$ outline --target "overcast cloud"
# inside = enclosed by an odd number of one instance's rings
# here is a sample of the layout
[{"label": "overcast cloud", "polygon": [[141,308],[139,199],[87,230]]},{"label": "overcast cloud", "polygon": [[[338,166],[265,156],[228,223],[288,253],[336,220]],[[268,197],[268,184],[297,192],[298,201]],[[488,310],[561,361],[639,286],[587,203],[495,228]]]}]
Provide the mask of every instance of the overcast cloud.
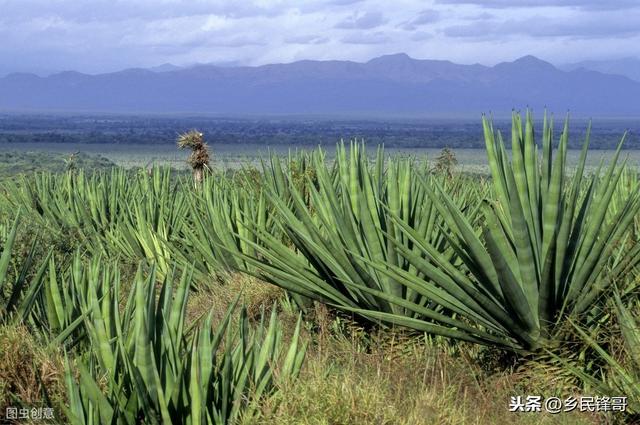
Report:
[{"label": "overcast cloud", "polygon": [[299,0],[260,0],[248,1],[226,0],[0,0],[0,74],[13,71],[33,71],[43,73],[71,69],[92,73],[112,71],[130,67],[149,67],[169,62],[179,65],[206,63],[253,65],[309,59],[341,59],[364,61],[385,54],[404,52],[415,58],[447,59],[461,63],[481,63],[489,65],[532,54],[555,63],[566,63],[589,59],[611,59],[623,57],[640,57],[640,0],[394,0],[331,0],[321,1]]}]

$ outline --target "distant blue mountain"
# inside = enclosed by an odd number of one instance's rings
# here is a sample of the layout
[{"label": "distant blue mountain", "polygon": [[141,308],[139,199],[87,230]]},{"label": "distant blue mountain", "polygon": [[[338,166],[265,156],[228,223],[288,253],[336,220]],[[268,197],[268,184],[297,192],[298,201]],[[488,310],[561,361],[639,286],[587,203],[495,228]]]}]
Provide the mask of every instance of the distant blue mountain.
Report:
[{"label": "distant blue mountain", "polygon": [[569,110],[575,115],[608,116],[640,116],[640,83],[620,75],[610,75],[582,68],[570,71],[563,71],[546,62],[531,56],[489,67],[481,65],[461,65],[446,61],[413,59],[403,53],[376,58],[365,63],[346,61],[306,61],[250,67],[229,67],[202,65],[185,68],[163,66],[156,70],[130,69],[113,73],[90,75],[74,72],[65,72],[43,77],[24,73],[12,74],[0,79],[0,109],[15,111],[53,111],[137,113],[288,114],[313,114],[351,116],[431,116],[476,115],[482,112],[494,111],[501,113],[528,106],[540,111],[544,107],[559,114]]},{"label": "distant blue mountain", "polygon": [[623,59],[609,60],[603,60],[597,61],[593,60],[589,61],[584,61],[560,66],[561,69],[569,71],[582,68],[609,74],[613,74],[625,76],[633,80],[640,82],[640,59],[636,58],[621,58]]},{"label": "distant blue mountain", "polygon": [[149,68],[147,68],[151,71],[156,72],[167,72],[176,71],[182,69],[182,67],[177,66],[170,63],[165,63],[160,65]]}]

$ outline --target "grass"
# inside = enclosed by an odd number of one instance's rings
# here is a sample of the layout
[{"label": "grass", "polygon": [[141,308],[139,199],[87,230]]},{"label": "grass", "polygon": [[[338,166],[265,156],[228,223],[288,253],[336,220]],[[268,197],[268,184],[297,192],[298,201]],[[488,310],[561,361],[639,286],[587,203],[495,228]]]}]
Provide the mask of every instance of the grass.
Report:
[{"label": "grass", "polygon": [[116,164],[100,154],[89,154],[80,152],[72,156],[73,152],[24,151],[10,150],[3,150],[0,147],[0,177],[12,176],[18,174],[28,174],[36,172],[64,172],[70,165],[69,161],[72,161],[73,167],[82,168],[89,170],[109,169]]},{"label": "grass", "polygon": [[[212,312],[214,316],[213,321],[214,325],[222,320],[229,307],[237,301],[246,308],[249,319],[253,321],[259,320],[262,311],[269,313],[271,308],[281,300],[285,293],[282,289],[258,280],[250,276],[237,273],[225,276],[222,281],[210,286],[204,286],[192,294],[187,304],[187,321],[192,322]],[[295,326],[295,319],[291,317],[293,326]]]},{"label": "grass", "polygon": [[[241,425],[333,425],[344,424],[373,425],[488,424],[565,424],[586,425],[612,423],[614,417],[601,414],[571,413],[558,415],[508,412],[510,396],[543,394],[563,397],[583,395],[576,380],[569,380],[564,370],[549,359],[542,357],[513,364],[487,350],[468,344],[451,345],[442,339],[427,338],[423,335],[401,331],[368,331],[342,314],[317,303],[307,315],[306,331],[302,337],[310,345],[302,372],[297,380],[277,379],[278,393],[261,401],[258,417],[241,419]],[[276,303],[286,339],[293,331],[296,315],[282,305],[284,293],[278,288],[242,274],[234,274],[227,277],[224,284],[194,294],[188,306],[188,316],[195,318],[211,311],[223,313],[239,294],[249,312],[270,309]]]},{"label": "grass", "polygon": [[[174,144],[119,144],[115,143],[95,144],[71,143],[13,143],[9,144],[0,144],[0,170],[9,170],[13,173],[24,173],[28,170],[42,170],[43,165],[52,160],[61,167],[69,154],[80,151],[84,157],[99,158],[100,163],[107,160],[116,165],[128,168],[147,167],[153,164],[170,166],[179,169],[187,169],[187,153],[176,150]],[[287,146],[279,145],[268,147],[256,144],[214,144],[213,148],[212,167],[218,169],[237,169],[249,164],[258,165],[261,158],[269,158],[269,151],[285,157],[291,148]],[[483,149],[455,148],[454,152],[459,163],[455,169],[459,172],[488,174],[486,155]],[[440,154],[441,150],[436,148],[404,148],[392,147],[385,150],[389,154],[395,156],[411,156],[433,160]],[[586,170],[593,171],[603,159],[612,158],[613,150],[602,149],[590,152]],[[640,164],[640,149],[624,151],[629,158],[629,165],[636,167]],[[579,155],[579,149],[569,149],[568,154],[568,162],[570,166],[577,162]],[[20,165],[13,160],[2,161],[2,159],[19,153],[27,158]],[[325,146],[330,159],[334,156],[333,145]],[[312,149],[317,146],[298,146],[297,149]],[[35,158],[46,159],[38,163]]]},{"label": "grass", "polygon": [[[511,364],[493,356],[485,350],[469,344],[451,345],[442,340],[404,331],[365,330],[349,318],[317,303],[309,313],[302,337],[310,346],[301,375],[295,380],[276,378],[277,392],[272,396],[261,400],[257,416],[241,419],[240,424],[302,425],[307,424],[410,425],[433,424],[600,424],[615,423],[610,415],[573,413],[557,415],[508,412],[508,405],[510,396],[542,394],[566,396],[583,394],[582,390],[570,382],[558,381],[559,371],[556,365],[544,358]],[[59,418],[66,401],[63,358],[58,348],[47,347],[24,326],[0,326],[0,407],[17,405],[34,406],[47,404],[42,389],[46,388]],[[187,307],[187,324],[210,312],[214,313],[214,327],[238,295],[252,317],[259,317],[259,312],[276,306],[285,340],[294,332],[296,314],[286,302],[282,290],[243,274],[231,274],[226,277],[222,285],[216,284],[193,294]]]},{"label": "grass", "polygon": [[[415,244],[391,227],[406,213],[407,227],[426,226],[435,231],[434,241],[454,268],[468,277],[479,270],[451,237],[454,226],[435,217],[450,217],[440,208],[427,214],[420,208],[427,204],[418,184],[401,186],[396,180],[430,185],[429,164],[417,161],[401,175],[389,162],[370,187],[360,183],[369,175],[365,168],[347,173],[346,160],[322,174],[325,157],[312,164],[302,155],[283,160],[286,177],[253,167],[256,152],[241,174],[230,169],[210,176],[197,188],[186,171],[121,171],[84,177],[81,171],[63,174],[24,175],[0,189],[0,250],[8,269],[2,287],[10,292],[13,281],[29,282],[51,248],[51,263],[43,263],[43,281],[16,293],[37,294],[18,321],[9,309],[0,327],[0,423],[6,406],[53,406],[61,422],[67,405],[82,419],[129,418],[131,424],[151,421],[162,406],[173,423],[197,423],[199,409],[210,409],[209,397],[192,403],[184,395],[197,393],[201,388],[228,401],[236,380],[259,372],[226,407],[251,405],[240,424],[615,424],[636,417],[601,413],[511,413],[509,407],[510,397],[533,395],[569,397],[606,395],[573,370],[577,368],[606,388],[617,374],[637,371],[622,341],[616,319],[603,294],[575,322],[594,338],[589,344],[570,321],[559,321],[556,344],[533,350],[511,350],[499,344],[479,345],[450,337],[478,317],[449,301],[461,293],[441,294],[442,281],[424,279],[426,272],[408,262],[389,266],[400,275],[384,274],[380,252],[393,261]],[[473,205],[497,195],[491,181],[462,174],[468,163],[463,153],[451,176],[434,176],[456,200],[448,211],[468,213],[474,232],[486,227]],[[631,314],[637,315],[638,297],[635,273],[638,233],[637,224],[623,241],[636,254],[625,263],[626,250],[617,245],[606,268],[621,271],[615,284]],[[300,339],[308,348],[300,375],[295,380],[286,360],[294,351],[265,356],[243,344],[272,312],[276,315],[271,336],[263,340],[263,330],[255,332],[267,351],[298,336],[298,317],[303,317]],[[262,261],[274,252],[289,254],[269,260],[296,275],[289,286],[247,264],[228,262],[223,253]],[[428,294],[407,300],[363,289],[375,278],[389,287],[406,277]],[[625,172],[620,192],[612,198],[611,215],[637,187],[638,175]],[[177,278],[195,267],[193,278],[165,293],[161,281],[176,265]],[[215,351],[209,331],[227,323],[226,313],[235,303],[245,306],[232,312],[228,333]],[[357,300],[378,316],[342,306],[336,300],[353,299],[353,289],[364,290]],[[14,246],[2,248],[18,210],[22,219]],[[431,328],[436,317],[450,325],[454,333],[421,333]],[[308,211],[305,226],[315,231],[306,236],[299,226],[283,232]],[[311,263],[337,290],[331,293],[308,267]],[[166,372],[179,363],[182,374],[178,384]],[[59,173],[64,155],[58,155],[47,170]],[[18,278],[29,252],[37,260]],[[318,285],[317,295],[299,290],[311,281]],[[495,337],[496,329],[489,317],[481,326]],[[46,156],[40,152],[28,160],[33,164],[46,163]],[[419,322],[426,324],[411,331],[394,327]],[[145,373],[143,381],[130,372],[132,365]],[[267,238],[262,242],[246,229],[259,222],[253,231]],[[411,254],[411,262],[429,261],[425,255]],[[158,275],[150,278],[151,262],[158,261]],[[107,380],[115,358],[121,369]],[[359,286],[352,284],[355,275],[369,277]],[[346,213],[341,215],[327,207],[341,204]],[[359,249],[377,247],[377,241],[386,241],[372,254]],[[385,218],[374,232],[371,218]],[[613,355],[614,363],[596,355],[603,352]],[[395,199],[409,191],[413,201]],[[412,217],[430,217],[428,221],[411,223]],[[63,332],[67,323],[76,323],[73,332]],[[61,344],[48,344],[62,331]],[[510,238],[509,221],[499,216]],[[394,251],[403,241],[408,245],[405,251]],[[328,151],[326,159],[332,164],[335,154]],[[200,378],[220,374],[203,384]],[[342,273],[350,263],[355,273]],[[119,400],[125,392],[132,404]],[[388,321],[390,311],[401,319]],[[284,290],[249,274],[283,286]],[[501,302],[496,311],[512,306]],[[316,250],[320,239],[327,249]],[[257,382],[269,383],[266,392]],[[299,207],[289,212],[291,201]],[[325,199],[319,193],[336,195]]]},{"label": "grass", "polygon": [[64,385],[64,373],[63,356],[58,347],[47,346],[23,325],[6,325],[0,327],[0,411],[3,418],[7,407],[39,407],[46,406],[53,407],[57,413],[62,412],[62,408],[66,403],[66,393]]},{"label": "grass", "polygon": [[[519,370],[483,371],[476,362],[415,338],[382,339],[374,342],[364,351],[361,340],[339,333],[319,340],[307,355],[306,365],[298,379],[292,382],[280,382],[280,390],[273,398],[263,401],[261,418],[245,423],[290,425],[299,424],[360,424],[364,425],[401,424],[412,425],[445,424],[600,424],[608,420],[603,416],[573,413],[559,415],[509,412],[508,405],[511,396],[540,394],[540,386],[550,388],[555,385],[552,371],[534,380],[525,372]],[[580,392],[574,388],[575,395]]]}]

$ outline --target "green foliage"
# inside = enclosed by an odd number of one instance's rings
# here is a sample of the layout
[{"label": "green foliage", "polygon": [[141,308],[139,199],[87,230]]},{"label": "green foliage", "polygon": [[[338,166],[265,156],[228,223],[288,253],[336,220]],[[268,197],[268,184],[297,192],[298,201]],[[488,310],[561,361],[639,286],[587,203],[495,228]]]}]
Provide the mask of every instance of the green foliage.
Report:
[{"label": "green foliage", "polygon": [[[247,221],[273,228],[264,196],[251,187],[238,187],[224,176],[210,178],[203,182],[202,190],[195,190],[190,182],[166,168],[155,167],[149,172],[132,173],[122,169],[114,169],[107,173],[97,173],[89,176],[81,170],[76,173],[56,174],[41,173],[6,184],[8,204],[13,208],[25,208],[31,217],[49,230],[60,241],[67,240],[71,247],[81,246],[93,255],[118,256],[136,262],[143,260],[155,263],[159,276],[168,273],[171,262],[194,263],[199,280],[242,267],[242,263],[228,253],[253,249],[241,239],[249,236]],[[68,239],[77,233],[79,244]]]},{"label": "green foliage", "polygon": [[[588,135],[575,174],[571,178],[566,174],[567,122],[555,156],[552,147],[552,124],[545,123],[543,131],[542,158],[538,155],[534,137],[532,116],[528,114],[524,127],[519,116],[514,114],[512,132],[512,158],[510,163],[500,133],[496,135],[489,120],[484,121],[487,149],[496,199],[484,202],[483,209],[485,221],[481,237],[474,231],[472,225],[454,205],[451,197],[440,187],[428,188],[430,196],[437,203],[451,230],[450,240],[458,249],[470,275],[465,275],[443,262],[431,244],[419,237],[407,223],[403,223],[404,233],[423,249],[425,258],[414,256],[411,262],[450,295],[462,290],[466,296],[457,300],[459,308],[467,309],[469,313],[460,313],[498,336],[503,345],[530,350],[558,342],[559,324],[569,316],[588,321],[590,312],[600,295],[610,287],[617,275],[604,272],[611,255],[625,235],[640,207],[639,191],[630,192],[617,214],[607,215],[608,206],[622,172],[622,167],[616,168],[621,142],[615,156],[603,175],[598,172],[590,178],[584,177],[584,167],[589,141]],[[639,258],[635,250],[622,252],[621,263],[637,264]]]},{"label": "green foliage", "polygon": [[574,325],[576,330],[584,340],[596,353],[607,367],[606,371],[601,369],[597,374],[586,373],[583,367],[566,361],[560,357],[555,357],[589,386],[601,394],[611,397],[627,397],[628,406],[627,410],[630,415],[635,415],[636,419],[640,418],[640,322],[638,322],[637,312],[640,311],[640,303],[635,299],[631,306],[625,306],[619,294],[615,292],[614,299],[616,317],[620,327],[623,341],[623,353],[616,359],[615,354],[608,351],[596,341],[596,337],[590,332]]},{"label": "green foliage", "polygon": [[269,234],[275,233],[271,209],[268,205],[266,197],[260,192],[245,188],[235,189],[229,180],[206,179],[199,194],[195,193],[189,198],[190,216],[193,220],[192,225],[183,227],[181,247],[189,247],[180,251],[186,262],[190,260],[203,275],[215,275],[225,271],[246,270],[250,267],[240,256],[244,255],[255,255],[256,251],[255,244],[257,240],[249,229],[256,227]]},{"label": "green foliage", "polygon": [[[459,262],[456,251],[446,244],[445,220],[438,215],[435,203],[430,200],[421,180],[435,177],[420,175],[412,160],[390,160],[385,170],[383,150],[379,150],[374,164],[369,164],[364,147],[352,143],[349,155],[344,145],[339,148],[335,164],[328,166],[321,151],[315,152],[312,161],[317,183],[308,185],[310,203],[305,200],[295,181],[275,164],[272,168],[275,182],[267,195],[276,209],[277,223],[288,238],[282,240],[257,227],[252,228],[260,243],[252,244],[259,255],[242,257],[255,267],[259,277],[293,292],[358,313],[373,322],[397,323],[425,331],[433,331],[432,319],[450,320],[441,307],[448,308],[450,303],[432,308],[433,290],[424,284],[422,272],[410,264],[403,255],[416,249],[410,239],[402,236],[402,230],[394,217],[402,217],[417,233],[431,242],[449,262]],[[477,220],[481,186],[464,185],[464,178],[443,182],[450,192],[457,195],[460,207],[465,209],[471,221]],[[461,332],[453,330],[449,334],[465,338]],[[393,274],[397,269],[400,279]]]},{"label": "green foliage", "polygon": [[[141,417],[146,423],[183,424],[213,423],[220,424],[232,423],[241,416],[250,416],[256,400],[271,392],[274,372],[292,378],[298,375],[306,348],[299,343],[300,319],[288,347],[283,344],[281,330],[274,312],[267,324],[263,320],[254,331],[250,329],[245,310],[241,312],[237,330],[230,326],[232,307],[222,322],[212,329],[212,314],[208,315],[200,325],[185,323],[185,314],[190,285],[190,275],[186,271],[177,283],[172,274],[166,276],[157,288],[153,271],[146,280],[139,271],[127,297],[124,310],[120,308],[121,283],[116,273],[109,279],[87,279],[84,291],[80,298],[82,311],[86,313],[84,328],[93,349],[84,353],[75,363],[67,361],[67,382],[70,405],[67,415],[72,423],[137,423]],[[73,378],[77,370],[79,381]]]},{"label": "green foliage", "polygon": [[96,170],[103,170],[111,168],[115,166],[115,164],[102,156],[90,155],[84,153],[64,154],[59,154],[47,152],[35,152],[5,151],[0,153],[0,178],[6,178],[21,174],[27,174],[44,171],[53,172],[61,172],[73,170],[84,169],[92,172]]},{"label": "green foliage", "polygon": [[[359,147],[352,145],[350,157],[340,148],[331,174],[320,156],[314,164],[318,174],[318,189],[311,188],[311,200],[318,213],[312,215],[288,177],[279,179],[291,201],[282,200],[283,189],[268,196],[277,209],[278,222],[297,249],[293,251],[267,233],[254,230],[261,240],[260,257],[248,259],[260,270],[260,277],[285,288],[359,314],[366,318],[460,339],[527,352],[558,343],[558,325],[569,315],[587,321],[600,295],[606,292],[612,281],[639,262],[638,249],[622,250],[619,246],[640,207],[639,191],[629,192],[616,213],[608,214],[608,207],[624,167],[616,167],[619,148],[609,168],[588,178],[583,175],[589,140],[587,136],[575,174],[570,178],[566,173],[567,123],[557,151],[552,150],[552,125],[545,122],[541,158],[537,152],[530,114],[523,128],[519,115],[513,115],[512,160],[508,159],[500,134],[496,135],[489,120],[483,123],[492,177],[492,196],[456,190],[450,183],[419,175],[409,163],[389,162],[385,175],[380,157],[370,172]],[[615,266],[606,271],[615,253]]]},{"label": "green foliage", "polygon": [[18,229],[19,219],[16,218],[8,233],[0,254],[0,324],[5,323],[11,320],[18,321],[25,320],[29,315],[42,284],[44,275],[46,269],[44,264],[38,268],[34,258],[35,248],[37,241],[34,241],[25,259],[19,262],[12,261],[12,253]]},{"label": "green foliage", "polygon": [[[341,310],[342,317],[354,316],[362,333],[397,326],[432,335],[447,349],[463,350],[465,340],[489,358],[504,358],[503,349],[532,358],[549,351],[557,355],[567,351],[568,323],[574,323],[585,341],[577,356],[588,365],[581,369],[564,357],[565,368],[604,393],[637,395],[637,334],[640,184],[636,172],[618,161],[621,143],[610,165],[588,175],[586,161],[590,137],[586,137],[576,169],[567,166],[568,123],[555,148],[551,121],[545,119],[540,146],[535,141],[533,117],[513,115],[511,153],[490,120],[483,120],[491,180],[454,172],[453,152],[442,152],[435,174],[411,158],[387,157],[381,148],[370,157],[362,144],[338,145],[334,161],[322,149],[271,156],[257,168],[211,174],[196,187],[188,176],[170,169],[85,171],[76,157],[66,171],[37,173],[3,181],[0,203],[0,322],[44,334],[47,345],[66,351],[67,419],[73,423],[225,423],[256,420],[258,406],[299,373],[306,348],[299,340],[300,318],[289,341],[273,307],[269,319],[256,307],[212,310],[219,283],[228,294],[242,291],[228,281],[229,272],[250,274],[287,290],[281,304],[311,312],[311,299]],[[598,342],[598,331],[612,323],[609,305],[614,284],[622,290],[614,300],[625,343],[624,353]],[[255,304],[270,304],[284,292],[274,289]],[[188,311],[189,293],[199,291],[199,308]],[[193,137],[182,141],[185,147],[198,147]],[[353,400],[384,401],[353,394]]]}]

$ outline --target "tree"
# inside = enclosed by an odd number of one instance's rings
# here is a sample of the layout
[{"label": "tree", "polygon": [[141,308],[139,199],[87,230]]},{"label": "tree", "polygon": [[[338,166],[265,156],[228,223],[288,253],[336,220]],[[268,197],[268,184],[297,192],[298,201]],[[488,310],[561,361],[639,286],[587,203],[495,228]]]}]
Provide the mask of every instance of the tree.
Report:
[{"label": "tree", "polygon": [[196,130],[191,130],[191,131],[181,134],[177,140],[178,147],[182,149],[187,148],[193,150],[187,161],[192,168],[195,184],[200,184],[203,180],[205,168],[209,168],[209,163],[210,157],[208,147],[204,140],[203,133]]},{"label": "tree", "polygon": [[457,165],[458,162],[454,153],[450,148],[446,147],[441,150],[439,155],[436,160],[433,170],[436,173],[441,174],[445,174],[448,178],[452,177],[453,168]]},{"label": "tree", "polygon": [[65,168],[67,172],[74,173],[77,169],[77,161],[79,152],[76,152],[69,155],[68,158],[63,159],[65,163]]}]

